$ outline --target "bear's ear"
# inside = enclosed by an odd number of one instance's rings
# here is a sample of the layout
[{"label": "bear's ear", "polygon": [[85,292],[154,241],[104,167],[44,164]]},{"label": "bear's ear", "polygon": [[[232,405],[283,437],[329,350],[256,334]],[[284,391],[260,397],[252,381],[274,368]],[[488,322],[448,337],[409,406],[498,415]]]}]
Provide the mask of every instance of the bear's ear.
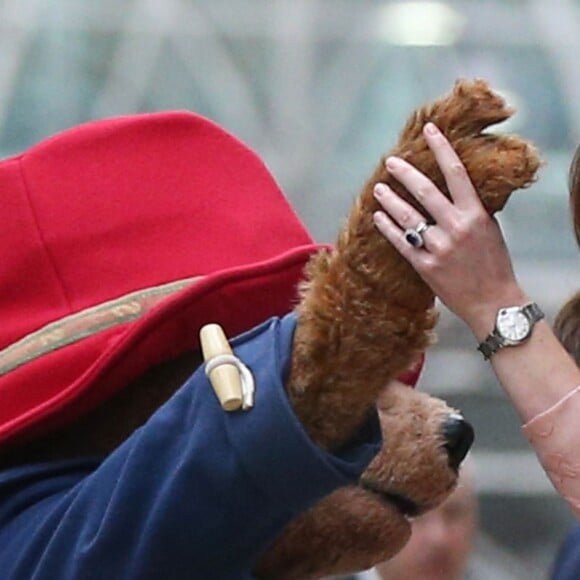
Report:
[{"label": "bear's ear", "polygon": [[417,359],[407,370],[400,374],[397,378],[398,381],[406,385],[411,387],[415,387],[419,379],[424,365],[425,359],[425,354],[421,353]]}]

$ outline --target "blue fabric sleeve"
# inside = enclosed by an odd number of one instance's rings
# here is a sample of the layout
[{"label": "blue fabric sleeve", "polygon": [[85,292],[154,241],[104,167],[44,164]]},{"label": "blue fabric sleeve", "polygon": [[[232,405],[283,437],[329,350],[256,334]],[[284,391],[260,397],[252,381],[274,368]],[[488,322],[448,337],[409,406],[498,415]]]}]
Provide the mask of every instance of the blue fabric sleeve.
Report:
[{"label": "blue fabric sleeve", "polygon": [[569,532],[560,550],[554,563],[553,572],[551,576],[552,580],[578,580],[580,577],[580,524],[575,524]]},{"label": "blue fabric sleeve", "polygon": [[256,382],[256,407],[248,412],[224,413],[200,368],[183,387],[119,448],[102,462],[90,459],[21,467],[0,474],[0,567],[3,579],[10,580],[174,580],[198,578],[235,579],[251,578],[251,566],[264,548],[296,515],[339,486],[354,483],[380,448],[380,427],[374,414],[356,440],[337,454],[326,453],[313,444],[294,415],[282,384],[288,368],[295,318],[291,315],[281,319],[272,319],[233,341],[234,351],[253,372]]}]

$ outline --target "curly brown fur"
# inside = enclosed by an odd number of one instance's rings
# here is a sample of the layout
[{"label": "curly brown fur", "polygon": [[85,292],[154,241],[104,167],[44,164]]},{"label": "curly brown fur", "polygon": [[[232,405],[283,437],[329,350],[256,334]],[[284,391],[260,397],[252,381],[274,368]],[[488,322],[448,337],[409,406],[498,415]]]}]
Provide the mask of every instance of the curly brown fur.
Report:
[{"label": "curly brown fur", "polygon": [[[433,307],[434,296],[412,268],[375,229],[371,216],[379,207],[372,194],[375,183],[383,181],[430,219],[429,215],[386,170],[383,158],[358,198],[334,251],[319,253],[308,266],[306,283],[302,284],[291,371],[287,386],[295,410],[311,437],[321,445],[332,449],[349,438],[366,416],[382,388],[406,368],[431,344],[437,315]],[[399,495],[425,511],[443,501],[456,484],[457,473],[449,467],[440,430],[445,417],[453,412],[442,402],[422,394],[389,386],[378,403],[385,442],[383,451],[364,474],[358,487],[340,489],[293,522],[259,562],[256,571],[259,578],[312,578],[366,568],[397,553],[409,538],[410,526],[405,516],[390,501],[384,502],[376,494]],[[449,195],[442,175],[421,133],[426,121],[433,121],[451,141],[490,214],[502,208],[513,190],[531,185],[541,161],[532,145],[517,137],[483,133],[486,128],[506,119],[513,113],[484,81],[459,81],[451,94],[415,112],[402,132],[397,145],[388,155],[400,155],[432,179],[445,194]]]},{"label": "curly brown fur", "polygon": [[[409,525],[398,513],[395,507],[381,501],[360,487],[342,487],[316,505],[316,511],[305,513],[286,530],[283,542],[276,543],[267,553],[255,573],[257,578],[277,580],[302,580],[318,578],[330,575],[346,574],[370,568],[376,563],[390,558],[403,548],[410,536]],[[314,540],[308,544],[303,541],[305,534]],[[328,530],[334,530],[330,542]]]},{"label": "curly brown fur", "polygon": [[[373,187],[378,182],[386,182],[400,195],[417,206],[416,202],[404,188],[390,176],[382,160],[363,189],[337,242],[335,250],[321,253],[314,258],[307,268],[307,281],[302,285],[291,372],[288,384],[289,394],[298,415],[312,438],[324,447],[333,448],[347,439],[362,422],[383,386],[411,364],[414,359],[432,343],[437,314],[433,308],[434,295],[408,263],[375,229],[371,216],[379,207],[373,195]],[[482,80],[472,82],[458,81],[451,94],[415,112],[402,132],[397,145],[390,153],[405,158],[428,176],[448,195],[442,174],[422,135],[422,128],[428,120],[434,122],[450,140],[463,162],[486,207],[491,212],[501,209],[513,190],[531,185],[541,162],[532,145],[517,137],[483,133],[485,128],[508,118],[513,112]]]},{"label": "curly brown fur", "polygon": [[395,382],[382,392],[378,402],[378,408],[384,440],[382,451],[371,464],[361,479],[361,485],[341,488],[320,502],[293,522],[262,558],[255,572],[259,578],[286,580],[316,578],[333,574],[344,574],[368,568],[395,555],[406,543],[411,533],[410,523],[388,499],[394,494],[405,498],[412,489],[415,498],[425,509],[444,500],[456,484],[456,474],[448,467],[446,454],[441,452],[443,444],[441,426],[452,410],[442,401]]}]

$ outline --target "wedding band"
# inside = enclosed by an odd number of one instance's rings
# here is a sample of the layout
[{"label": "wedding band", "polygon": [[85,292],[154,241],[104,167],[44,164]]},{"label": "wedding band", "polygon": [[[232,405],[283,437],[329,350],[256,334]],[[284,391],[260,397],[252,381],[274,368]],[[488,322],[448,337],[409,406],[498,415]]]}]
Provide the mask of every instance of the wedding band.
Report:
[{"label": "wedding band", "polygon": [[405,230],[404,233],[405,240],[413,247],[418,248],[424,246],[424,240],[422,234],[430,227],[428,223],[423,221],[418,224],[416,228],[410,228]]}]

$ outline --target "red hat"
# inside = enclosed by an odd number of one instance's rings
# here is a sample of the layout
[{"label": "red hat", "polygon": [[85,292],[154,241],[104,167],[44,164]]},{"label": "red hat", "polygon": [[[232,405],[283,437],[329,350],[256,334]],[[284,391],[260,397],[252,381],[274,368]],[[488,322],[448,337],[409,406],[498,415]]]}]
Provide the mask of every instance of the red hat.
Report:
[{"label": "red hat", "polygon": [[190,113],[173,112],[126,117],[89,123],[57,135],[19,155],[0,162],[0,196],[3,205],[0,244],[0,446],[39,435],[76,418],[99,405],[152,366],[199,346],[198,330],[209,321],[221,324],[228,336],[234,336],[272,316],[283,315],[291,309],[296,298],[296,286],[308,257],[318,249],[260,159],[246,146],[212,122]]},{"label": "red hat", "polygon": [[274,315],[283,315],[291,309],[305,262],[317,247],[259,158],[243,144],[210,121],[189,113],[174,112],[127,117],[90,123],[55,136],[21,154],[0,163],[0,197],[2,201],[0,251],[0,445],[31,436],[67,422],[100,404],[151,366],[198,346],[198,331],[206,322],[218,322],[231,337]]}]

